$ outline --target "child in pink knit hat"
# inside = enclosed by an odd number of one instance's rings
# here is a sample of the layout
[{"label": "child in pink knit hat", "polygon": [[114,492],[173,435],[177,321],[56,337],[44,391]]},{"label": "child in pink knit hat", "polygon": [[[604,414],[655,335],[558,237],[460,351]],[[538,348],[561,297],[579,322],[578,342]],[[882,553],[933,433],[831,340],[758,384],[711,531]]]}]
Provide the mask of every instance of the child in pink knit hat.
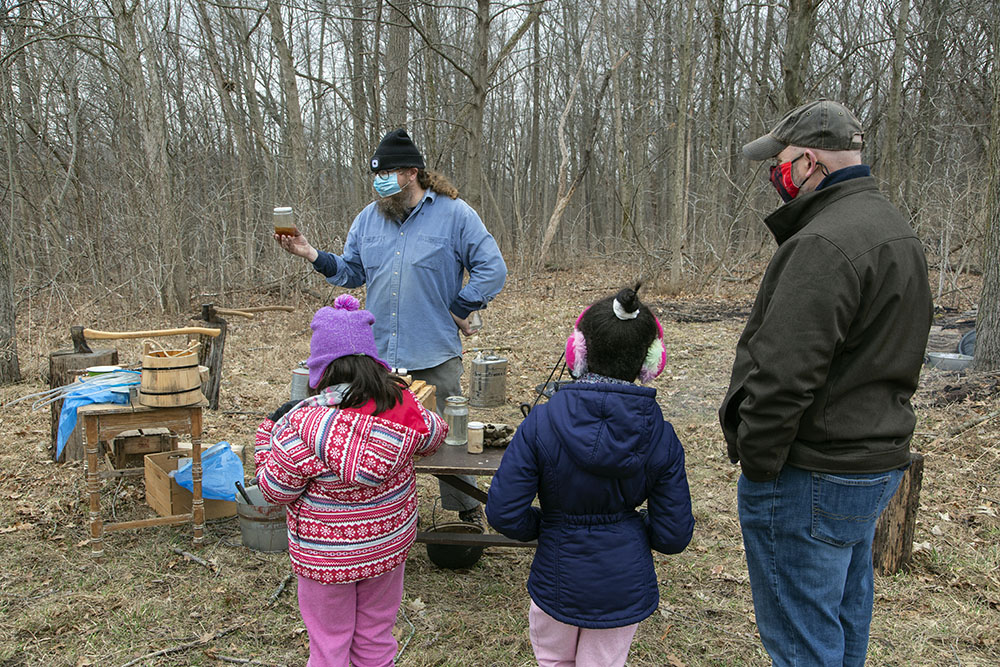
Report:
[{"label": "child in pink knit hat", "polygon": [[290,559],[298,580],[299,608],[310,637],[310,667],[344,666],[364,667],[390,665],[398,647],[391,633],[402,598],[404,562],[416,535],[416,488],[412,456],[431,454],[441,446],[448,428],[439,416],[423,407],[377,355],[371,326],[375,318],[352,296],[344,294],[335,299],[334,306],[321,308],[313,318],[309,361],[310,385],[317,393],[302,401],[285,403],[258,427],[255,453],[260,489],[269,502],[286,504]]}]

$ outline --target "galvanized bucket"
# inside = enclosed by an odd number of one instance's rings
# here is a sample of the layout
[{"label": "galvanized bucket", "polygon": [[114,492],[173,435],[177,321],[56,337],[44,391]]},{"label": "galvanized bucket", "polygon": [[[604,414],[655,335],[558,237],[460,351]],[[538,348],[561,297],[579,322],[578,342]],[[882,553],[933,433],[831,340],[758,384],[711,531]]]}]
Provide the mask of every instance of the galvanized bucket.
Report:
[{"label": "galvanized bucket", "polygon": [[309,369],[301,366],[296,368],[292,372],[292,378],[290,388],[290,400],[301,401],[308,397],[309,393]]},{"label": "galvanized bucket", "polygon": [[287,551],[288,543],[285,508],[281,505],[268,504],[257,486],[246,487],[246,492],[252,502],[248,504],[240,494],[236,494],[237,509],[243,545],[253,550],[269,553]]},{"label": "galvanized bucket", "polygon": [[493,354],[484,355],[480,354],[471,362],[472,369],[470,383],[470,396],[469,405],[475,407],[498,407],[505,402],[506,376],[508,363],[507,359]]}]

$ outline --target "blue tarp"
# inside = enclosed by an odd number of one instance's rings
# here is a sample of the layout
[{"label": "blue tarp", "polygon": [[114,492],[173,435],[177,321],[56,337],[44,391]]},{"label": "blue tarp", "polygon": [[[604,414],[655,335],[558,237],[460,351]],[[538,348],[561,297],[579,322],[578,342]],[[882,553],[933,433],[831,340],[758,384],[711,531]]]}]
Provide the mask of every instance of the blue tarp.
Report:
[{"label": "blue tarp", "polygon": [[[244,472],[243,465],[238,456],[232,451],[228,442],[220,441],[202,452],[202,498],[235,501],[236,488],[234,483],[244,481]],[[177,470],[168,473],[180,486],[193,493],[192,468],[192,458],[185,458],[180,460]]]},{"label": "blue tarp", "polygon": [[126,386],[139,384],[139,373],[135,372],[135,382],[124,381],[116,385],[101,384],[97,385],[82,381],[79,389],[75,389],[65,395],[61,409],[57,434],[56,459],[60,456],[66,443],[77,424],[77,408],[81,406],[96,403],[111,403],[124,404],[128,402],[128,395],[112,391],[112,386]]}]

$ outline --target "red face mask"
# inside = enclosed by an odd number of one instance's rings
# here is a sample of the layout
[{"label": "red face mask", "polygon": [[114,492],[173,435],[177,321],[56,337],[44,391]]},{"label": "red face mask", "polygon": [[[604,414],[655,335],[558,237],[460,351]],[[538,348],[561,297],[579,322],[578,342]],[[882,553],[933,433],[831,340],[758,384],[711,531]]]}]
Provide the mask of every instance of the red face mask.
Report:
[{"label": "red face mask", "polygon": [[799,187],[794,182],[792,175],[792,167],[793,163],[805,155],[804,153],[790,161],[775,165],[770,167],[770,180],[777,191],[783,202],[787,203],[796,197],[799,192]]}]

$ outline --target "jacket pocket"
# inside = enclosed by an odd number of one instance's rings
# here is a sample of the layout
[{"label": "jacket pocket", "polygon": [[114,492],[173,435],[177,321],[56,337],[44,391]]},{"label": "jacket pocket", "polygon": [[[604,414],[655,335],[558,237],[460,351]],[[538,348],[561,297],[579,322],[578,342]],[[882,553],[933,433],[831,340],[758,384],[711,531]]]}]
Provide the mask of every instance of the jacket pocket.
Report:
[{"label": "jacket pocket", "polygon": [[839,476],[821,473],[812,473],[812,511],[811,534],[813,538],[838,547],[851,546],[869,538],[876,519],[895,490],[896,484],[890,484],[893,478],[888,474]]},{"label": "jacket pocket", "polygon": [[737,441],[738,428],[742,420],[739,414],[739,407],[746,398],[747,394],[742,385],[731,393],[721,408],[721,424],[726,441],[731,445],[735,446]]}]

